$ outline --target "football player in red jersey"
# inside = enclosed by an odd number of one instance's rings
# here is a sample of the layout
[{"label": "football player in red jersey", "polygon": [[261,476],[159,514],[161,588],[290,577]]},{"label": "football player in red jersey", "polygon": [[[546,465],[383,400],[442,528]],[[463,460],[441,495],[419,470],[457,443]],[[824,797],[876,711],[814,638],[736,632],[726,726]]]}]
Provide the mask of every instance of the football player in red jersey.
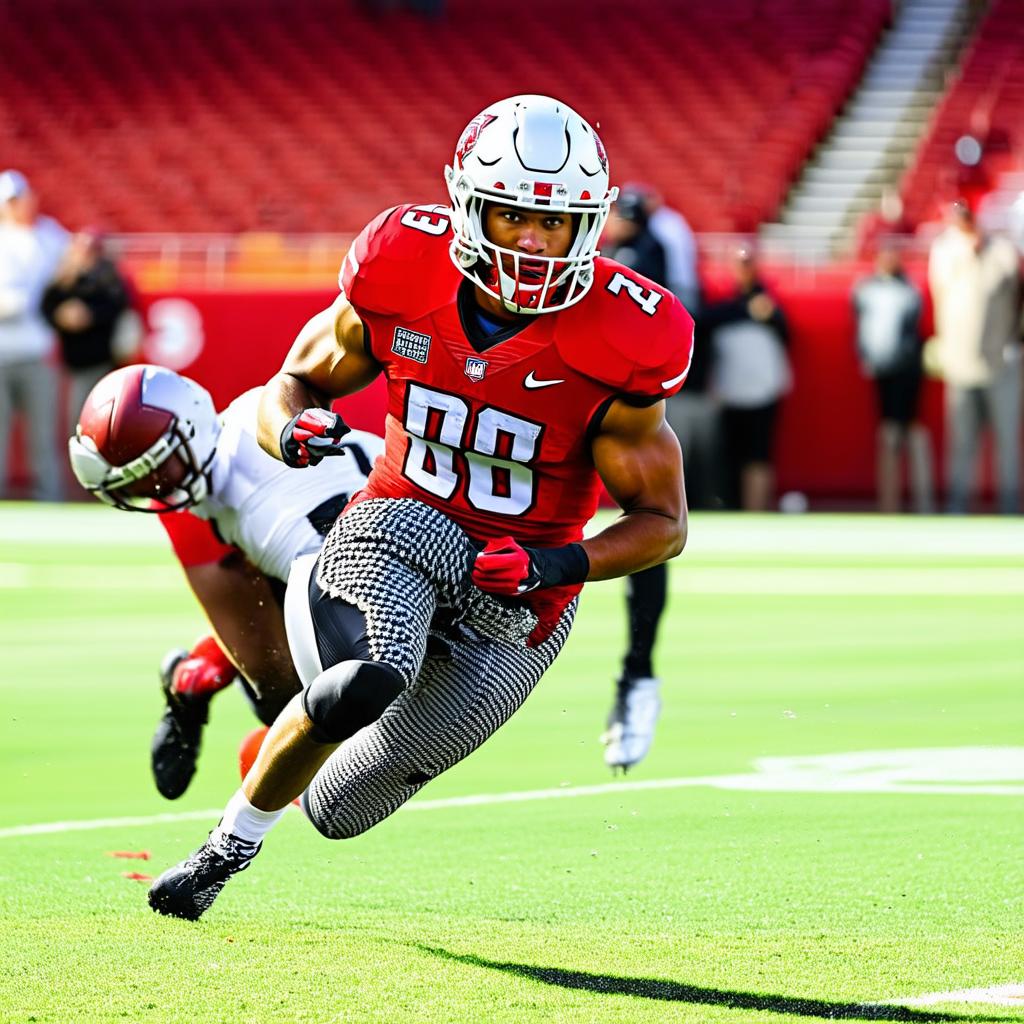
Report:
[{"label": "football player in red jersey", "polygon": [[[686,540],[686,509],[679,444],[664,419],[664,401],[687,377],[693,322],[671,292],[597,254],[597,243],[616,190],[609,187],[606,152],[594,130],[566,104],[544,96],[519,96],[493,104],[468,125],[446,174],[452,207],[400,206],[381,214],[355,240],[342,267],[340,297],[301,331],[280,373],[267,384],[260,405],[259,438],[266,450],[296,468],[331,454],[348,428],[327,406],[384,373],[389,388],[384,457],[331,531],[318,558],[292,570],[284,610],[293,657],[304,687],[273,724],[258,757],[206,844],[153,883],[149,904],[162,913],[196,920],[231,876],[249,865],[266,833],[296,794],[312,823],[330,839],[355,835],[389,815],[424,784],[478,747],[519,707],[562,648],[583,582],[623,576],[678,555]],[[596,509],[602,484],[624,511],[616,522],[584,542],[583,529]]]}]

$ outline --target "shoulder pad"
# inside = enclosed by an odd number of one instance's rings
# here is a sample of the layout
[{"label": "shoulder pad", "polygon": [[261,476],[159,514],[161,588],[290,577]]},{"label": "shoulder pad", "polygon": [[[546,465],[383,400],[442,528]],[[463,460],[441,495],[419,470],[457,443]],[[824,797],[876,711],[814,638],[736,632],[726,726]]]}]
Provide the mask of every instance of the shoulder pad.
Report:
[{"label": "shoulder pad", "polygon": [[452,236],[450,211],[447,207],[434,205],[392,207],[370,222],[353,242],[343,262],[338,284],[356,311],[415,320],[426,315],[454,298],[461,276],[452,262],[448,251]]},{"label": "shoulder pad", "polygon": [[612,388],[619,393],[652,402],[673,395],[681,388],[689,369],[693,343],[694,321],[679,300],[665,288],[610,259],[597,258],[595,268],[595,282],[585,298],[560,314],[554,337],[560,356],[573,369]]}]

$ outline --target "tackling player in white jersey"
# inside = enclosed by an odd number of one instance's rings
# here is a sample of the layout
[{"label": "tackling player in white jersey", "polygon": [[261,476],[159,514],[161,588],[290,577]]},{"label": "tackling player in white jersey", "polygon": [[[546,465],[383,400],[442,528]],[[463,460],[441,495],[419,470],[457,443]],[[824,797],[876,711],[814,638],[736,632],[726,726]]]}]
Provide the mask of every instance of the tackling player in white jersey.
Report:
[{"label": "tackling player in white jersey", "polygon": [[363,486],[384,441],[372,434],[351,430],[341,445],[344,455],[307,474],[295,474],[260,448],[255,433],[261,387],[242,394],[218,416],[209,393],[194,382],[160,366],[137,365],[112,372],[96,385],[83,406],[75,436],[68,441],[71,465],[82,486],[109,504],[127,510],[159,513],[189,582],[216,634],[202,638],[191,651],[173,650],[165,659],[160,673],[167,706],[152,742],[152,769],[159,792],[170,800],[182,795],[193,777],[211,697],[237,678],[261,720],[268,725],[300,687],[287,645],[282,610],[284,585],[294,559],[316,550],[350,496]]}]

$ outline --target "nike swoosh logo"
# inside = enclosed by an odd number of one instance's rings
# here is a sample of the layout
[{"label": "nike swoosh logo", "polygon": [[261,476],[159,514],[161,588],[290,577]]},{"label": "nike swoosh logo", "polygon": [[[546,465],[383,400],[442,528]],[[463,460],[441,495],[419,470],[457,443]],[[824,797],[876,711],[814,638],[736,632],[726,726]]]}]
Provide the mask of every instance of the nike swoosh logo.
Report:
[{"label": "nike swoosh logo", "polygon": [[666,381],[661,382],[663,389],[669,390],[677,385],[687,377],[692,361],[693,350],[692,345],[686,366],[680,374]]},{"label": "nike swoosh logo", "polygon": [[545,380],[536,378],[532,369],[523,381],[524,386],[528,389],[537,389],[565,383],[564,379],[555,379]]}]

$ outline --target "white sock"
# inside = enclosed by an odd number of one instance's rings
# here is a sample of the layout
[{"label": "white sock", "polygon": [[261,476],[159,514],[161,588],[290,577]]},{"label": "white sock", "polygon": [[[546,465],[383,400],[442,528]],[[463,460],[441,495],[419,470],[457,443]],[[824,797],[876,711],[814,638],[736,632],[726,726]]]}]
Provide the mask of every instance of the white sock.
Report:
[{"label": "white sock", "polygon": [[228,802],[220,823],[213,834],[230,834],[252,843],[260,843],[284,813],[287,807],[276,811],[264,811],[253,806],[240,788]]}]

